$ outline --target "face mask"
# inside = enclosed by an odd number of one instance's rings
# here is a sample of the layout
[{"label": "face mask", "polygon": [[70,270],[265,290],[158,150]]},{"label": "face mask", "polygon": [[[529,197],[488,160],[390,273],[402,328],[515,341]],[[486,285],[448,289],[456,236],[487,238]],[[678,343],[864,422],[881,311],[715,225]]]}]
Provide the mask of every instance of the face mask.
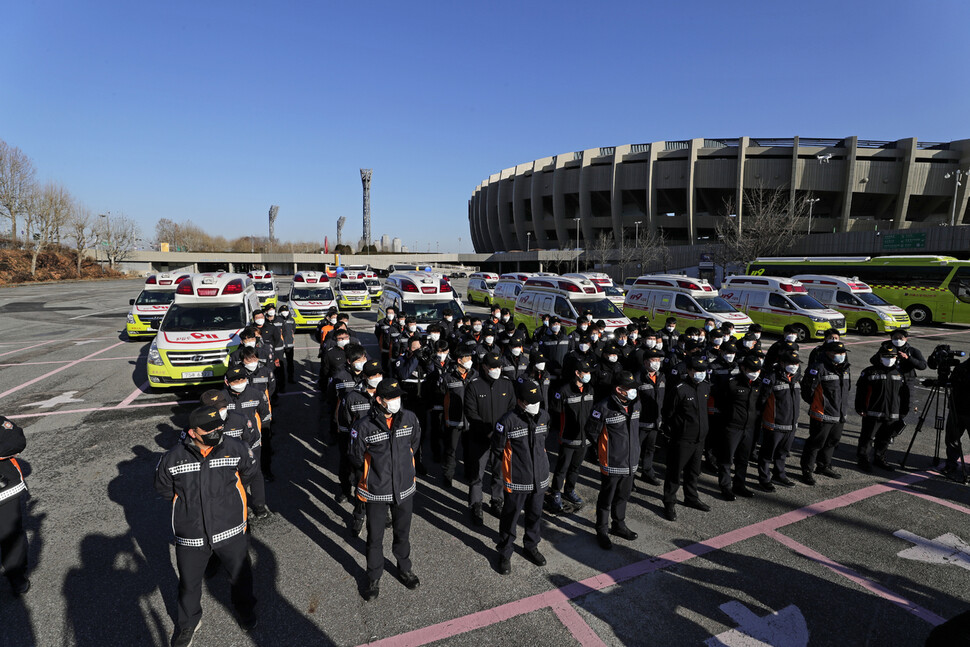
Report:
[{"label": "face mask", "polygon": [[630,333],[629,336],[629,340],[631,343],[635,342],[638,337],[639,336],[635,333]]},{"label": "face mask", "polygon": [[343,348],[349,344],[349,339],[340,339],[336,341],[336,346],[340,348]]},{"label": "face mask", "polygon": [[700,340],[700,338],[696,336],[691,336],[687,338],[689,341],[693,341],[696,342]]},{"label": "face mask", "polygon": [[720,346],[723,342],[723,338],[721,337],[713,337],[711,340],[712,345],[716,347]]},{"label": "face mask", "polygon": [[465,361],[460,363],[460,366],[466,370],[469,370],[472,366],[472,362],[471,360],[467,360]]},{"label": "face mask", "polygon": [[590,345],[586,343],[584,343],[579,345],[579,348],[582,353],[584,353],[588,351],[590,347]]},{"label": "face mask", "polygon": [[588,324],[583,323],[578,326],[578,328],[579,330],[585,332],[588,328]]},{"label": "face mask", "polygon": [[752,382],[756,381],[760,376],[760,372],[745,372],[745,376]]},{"label": "face mask", "polygon": [[372,388],[376,388],[382,380],[382,376],[375,376],[367,378],[367,383],[368,387]]},{"label": "face mask", "polygon": [[529,415],[533,416],[538,414],[540,407],[540,403],[532,403],[534,404],[529,404],[525,406],[524,411]]},{"label": "face mask", "polygon": [[355,372],[361,372],[366,362],[364,361],[359,361],[357,362],[353,362],[352,366]]},{"label": "face mask", "polygon": [[627,343],[627,339],[625,338],[619,338],[618,340],[617,338],[617,343],[620,347],[624,347]]},{"label": "face mask", "polygon": [[593,333],[595,334],[591,334],[590,337],[593,342],[597,342],[600,338],[600,335],[597,333]]},{"label": "face mask", "polygon": [[486,336],[485,339],[485,344],[488,345],[492,345],[494,342],[494,337],[492,336]]},{"label": "face mask", "polygon": [[656,341],[655,346],[654,348],[658,350],[662,350],[664,346],[663,342],[659,341]]},{"label": "face mask", "polygon": [[589,373],[582,373],[580,377],[580,381],[584,384],[586,384],[590,382],[591,378],[591,374]]},{"label": "face mask", "polygon": [[257,318],[259,319],[254,319],[254,324],[258,327],[259,327],[263,326],[265,322],[265,318]]},{"label": "face mask", "polygon": [[632,401],[636,399],[637,395],[638,394],[637,389],[630,389],[626,391],[626,396],[627,400]]},{"label": "face mask", "polygon": [[586,317],[586,318],[588,321],[592,321],[593,317],[591,314],[587,314]]},{"label": "face mask", "polygon": [[243,342],[243,346],[251,348],[255,347],[256,343],[257,342],[253,339],[254,340],[248,340]]},{"label": "face mask", "polygon": [[794,342],[798,339],[796,334],[786,334],[785,337],[785,341],[790,342]]},{"label": "face mask", "polygon": [[496,321],[500,320],[500,312],[497,312],[492,314],[492,318],[495,322]]},{"label": "face mask", "polygon": [[281,317],[286,318],[289,316],[289,311],[287,310],[281,310],[279,314],[280,314]]},{"label": "face mask", "polygon": [[608,355],[607,358],[608,362],[613,363],[617,362],[618,358],[618,356],[614,355]]},{"label": "face mask", "polygon": [[448,353],[438,353],[437,356],[439,363],[443,363],[447,361],[448,357]]},{"label": "face mask", "polygon": [[760,340],[761,336],[761,333],[757,333],[757,331],[754,335],[756,340]]},{"label": "face mask", "polygon": [[229,384],[231,390],[237,393],[242,392],[247,387],[248,382],[240,382],[236,383]]},{"label": "face mask", "polygon": [[725,361],[729,363],[733,362],[736,356],[736,355],[732,353],[730,354],[726,354],[723,356]]},{"label": "face mask", "polygon": [[508,315],[504,315],[506,316],[502,316],[502,321],[504,322],[508,322],[510,318]]},{"label": "face mask", "polygon": [[489,378],[494,380],[499,378],[501,374],[501,369],[499,368],[487,369],[487,374]]},{"label": "face mask", "polygon": [[744,346],[749,349],[753,349],[755,346],[756,342],[752,340],[748,341],[743,342]]},{"label": "face mask", "polygon": [[665,329],[666,330],[669,332],[673,332],[675,330],[675,326],[671,325],[667,325]]},{"label": "face mask", "polygon": [[548,327],[549,325],[549,320],[544,319],[542,322],[542,326],[544,327]]},{"label": "face mask", "polygon": [[553,333],[556,334],[561,330],[561,326],[557,324],[556,325],[552,325],[550,328]]},{"label": "face mask", "polygon": [[540,371],[544,370],[546,366],[546,362],[537,362],[535,365],[536,370]]},{"label": "face mask", "polygon": [[258,362],[254,362],[256,363],[248,363],[244,364],[246,370],[250,372],[254,372],[258,367]]},{"label": "face mask", "polygon": [[416,325],[409,325],[407,328],[408,332],[413,333],[416,331],[417,327]]},{"label": "face mask", "polygon": [[387,320],[389,321],[393,321],[396,317],[395,313],[389,311],[386,315]]},{"label": "face mask", "polygon": [[649,362],[649,371],[651,372],[655,372],[659,371],[662,365],[662,361],[653,361]]},{"label": "face mask", "polygon": [[453,317],[449,316],[445,316],[444,320],[449,323],[453,321]]},{"label": "face mask", "polygon": [[789,374],[795,374],[798,370],[799,366],[797,365],[785,365],[784,370]]},{"label": "face mask", "polygon": [[472,326],[472,330],[477,333],[482,331],[482,324],[475,324]]},{"label": "face mask", "polygon": [[218,445],[222,438],[223,430],[219,429],[205,434],[199,435],[199,440],[203,445],[211,447]]},{"label": "face mask", "polygon": [[266,314],[267,316],[271,317],[275,316],[276,312],[275,310],[271,309],[272,310],[268,310]]},{"label": "face mask", "polygon": [[715,326],[712,324],[706,324],[704,327],[705,331],[707,331],[709,332],[713,330]]},{"label": "face mask", "polygon": [[328,319],[329,324],[334,325],[336,324],[336,317],[332,317]]},{"label": "face mask", "polygon": [[226,420],[228,413],[228,409],[220,409],[219,413],[222,420]]},{"label": "face mask", "polygon": [[841,364],[846,361],[846,355],[844,354],[837,354],[833,356],[833,358],[834,363]]},{"label": "face mask", "polygon": [[520,356],[522,352],[522,348],[518,347],[515,347],[510,349],[511,354],[516,357]]},{"label": "face mask", "polygon": [[657,344],[656,340],[654,339],[646,339],[645,344],[646,348],[651,349],[655,348]]},{"label": "face mask", "polygon": [[881,359],[882,365],[888,368],[894,366],[896,362],[896,358],[892,357],[883,357]]},{"label": "face mask", "polygon": [[694,372],[692,376],[695,382],[699,382],[703,381],[706,377],[706,371],[697,371],[699,372]]},{"label": "face mask", "polygon": [[429,339],[433,342],[437,342],[440,338],[440,334],[438,333],[430,333],[429,335]]},{"label": "face mask", "polygon": [[906,342],[905,338],[894,338],[893,337],[892,342],[895,347],[900,347],[904,346]]},{"label": "face mask", "polygon": [[385,402],[385,407],[390,414],[393,415],[400,411],[401,407],[401,398],[394,398],[396,399],[389,400]]}]

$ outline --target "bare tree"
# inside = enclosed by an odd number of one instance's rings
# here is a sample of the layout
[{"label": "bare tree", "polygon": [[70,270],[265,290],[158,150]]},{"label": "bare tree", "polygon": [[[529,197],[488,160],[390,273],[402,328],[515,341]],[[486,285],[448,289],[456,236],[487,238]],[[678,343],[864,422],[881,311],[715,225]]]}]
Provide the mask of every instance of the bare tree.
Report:
[{"label": "bare tree", "polygon": [[595,264],[599,264],[602,267],[609,265],[614,256],[617,246],[615,242],[613,233],[601,232],[594,240],[592,244],[587,251],[588,256],[592,259]]},{"label": "bare tree", "polygon": [[11,146],[4,141],[0,139],[0,215],[10,220],[11,243],[16,243],[18,237],[17,226],[18,217],[26,214],[36,190],[35,170],[32,161],[21,149]]},{"label": "bare tree", "polygon": [[75,202],[68,219],[67,224],[70,239],[73,240],[76,257],[77,273],[79,278],[81,274],[83,254],[84,251],[92,241],[94,235],[92,229],[92,218],[90,210],[86,207],[80,204]]},{"label": "bare tree", "polygon": [[111,268],[114,269],[116,263],[123,262],[131,255],[138,232],[137,226],[133,220],[125,215],[114,215],[110,214],[100,214],[98,224],[95,230],[97,241],[105,252]]},{"label": "bare tree", "polygon": [[726,214],[735,214],[734,218],[725,218],[716,225],[717,238],[724,247],[715,254],[719,264],[726,266],[734,264],[745,265],[761,256],[771,256],[783,253],[791,247],[800,235],[801,221],[808,209],[805,199],[792,201],[789,190],[785,187],[774,189],[762,188],[743,190],[740,213],[735,199],[725,200]]},{"label": "bare tree", "polygon": [[53,242],[54,238],[60,227],[66,223],[71,212],[73,199],[63,186],[49,181],[35,195],[28,208],[24,213],[24,222],[27,233],[27,243],[31,249],[31,275],[35,277],[38,256],[45,247]]}]

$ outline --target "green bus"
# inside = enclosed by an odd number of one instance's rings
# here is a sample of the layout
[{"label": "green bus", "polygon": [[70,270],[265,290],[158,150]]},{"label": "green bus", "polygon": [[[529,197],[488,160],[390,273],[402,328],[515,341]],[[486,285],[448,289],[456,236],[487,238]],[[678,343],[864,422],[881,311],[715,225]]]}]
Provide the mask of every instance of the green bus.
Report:
[{"label": "green bus", "polygon": [[970,324],[970,262],[947,256],[877,256],[873,257],[793,257],[759,258],[748,265],[748,275],[760,275],[790,277],[800,274],[814,274],[856,277],[871,286],[873,292],[890,303],[906,310],[915,325],[925,325],[933,322]]}]

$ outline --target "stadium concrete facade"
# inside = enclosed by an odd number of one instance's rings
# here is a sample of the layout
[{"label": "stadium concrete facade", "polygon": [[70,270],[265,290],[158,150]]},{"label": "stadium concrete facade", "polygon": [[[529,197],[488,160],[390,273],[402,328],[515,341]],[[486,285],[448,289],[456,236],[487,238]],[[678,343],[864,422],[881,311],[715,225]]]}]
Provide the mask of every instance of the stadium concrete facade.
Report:
[{"label": "stadium concrete facade", "polygon": [[716,223],[723,218],[743,218],[743,211],[735,206],[729,215],[726,205],[739,205],[745,189],[788,190],[791,201],[812,199],[812,231],[820,233],[929,227],[947,223],[970,224],[968,209],[970,157],[970,140],[921,142],[914,138],[891,141],[804,138],[774,139],[745,137],[724,139],[695,139],[597,148],[553,156],[518,165],[490,176],[476,188],[468,204],[469,225],[475,250],[480,253],[533,249],[560,249],[580,247],[608,232],[616,239],[632,242],[640,233],[661,230],[670,244],[692,244],[714,239]]}]

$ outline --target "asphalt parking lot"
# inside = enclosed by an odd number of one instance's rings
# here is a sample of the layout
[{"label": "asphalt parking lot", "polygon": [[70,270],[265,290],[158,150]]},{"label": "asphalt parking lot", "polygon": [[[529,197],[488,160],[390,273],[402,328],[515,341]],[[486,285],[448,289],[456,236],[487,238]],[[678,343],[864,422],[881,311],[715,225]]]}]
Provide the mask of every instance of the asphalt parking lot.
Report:
[{"label": "asphalt parking lot", "polygon": [[[297,336],[298,385],[283,396],[274,413],[276,482],[266,486],[274,517],[251,531],[260,622],[252,634],[242,634],[232,616],[227,582],[221,576],[206,583],[203,624],[195,645],[551,645],[921,645],[932,627],[970,607],[966,570],[970,569],[970,491],[927,471],[935,447],[932,423],[916,437],[910,471],[863,473],[855,468],[854,451],[860,420],[850,419],[834,465],[844,476],[731,503],[720,500],[714,477],[704,474],[700,492],[714,509],[708,514],[682,508],[677,523],[661,519],[660,488],[638,483],[628,511],[628,524],[640,537],[606,552],[596,545],[592,520],[598,477],[593,465],[585,464],[578,491],[588,504],[574,516],[545,516],[542,547],[549,564],[539,569],[516,554],[511,575],[501,576],[494,570],[498,520],[487,516],[484,529],[469,526],[464,482],[451,492],[441,489],[437,465],[420,481],[412,531],[413,562],[422,587],[411,592],[396,580],[391,556],[378,601],[365,604],[357,591],[364,580],[364,539],[348,539],[349,504],[335,504],[337,454],[318,439],[315,345],[308,335]],[[145,362],[149,342],[129,342],[123,333],[128,300],[138,294],[140,280],[0,288],[0,411],[25,428],[29,445],[22,456],[31,495],[27,504],[33,589],[21,599],[0,580],[0,645],[167,645],[172,632],[177,588],[168,504],[155,495],[151,482],[160,453],[175,443],[199,392],[156,392],[148,389]],[[911,341],[927,355],[938,342],[970,350],[969,327],[947,326],[915,329]],[[847,337],[856,375],[882,338]],[[373,352],[373,311],[352,314],[352,325]],[[890,451],[888,459],[897,463],[913,432],[910,425]],[[805,413],[789,468],[794,475],[808,421]]]}]

